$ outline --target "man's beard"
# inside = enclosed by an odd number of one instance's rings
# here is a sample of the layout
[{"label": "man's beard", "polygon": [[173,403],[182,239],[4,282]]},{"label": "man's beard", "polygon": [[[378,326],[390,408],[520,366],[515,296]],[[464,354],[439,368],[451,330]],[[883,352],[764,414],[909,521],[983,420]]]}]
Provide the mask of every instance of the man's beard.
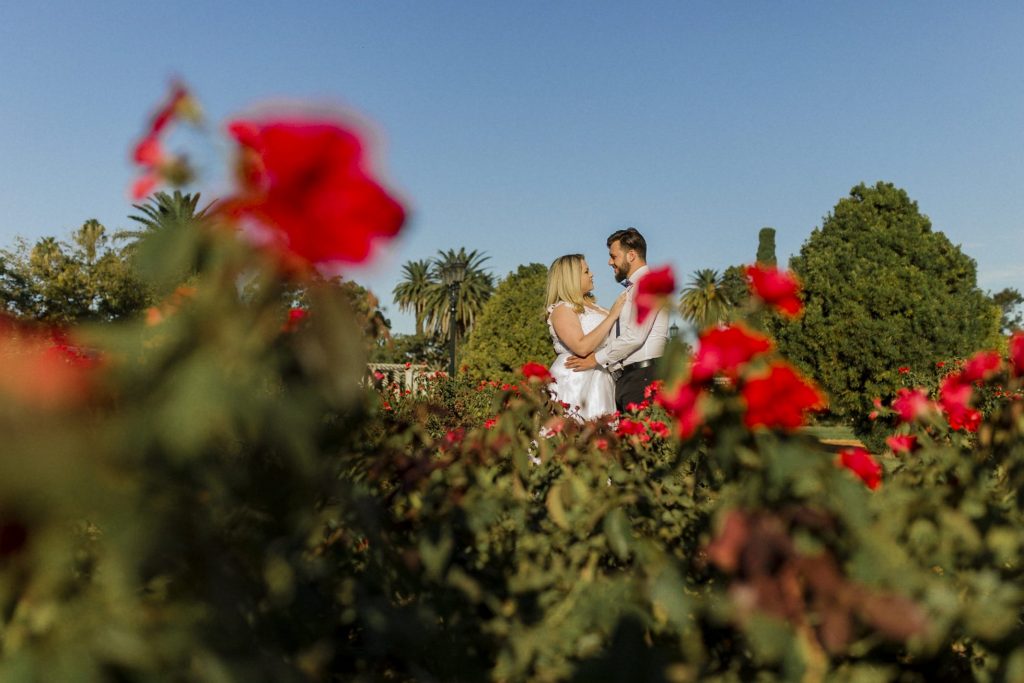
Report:
[{"label": "man's beard", "polygon": [[627,279],[628,275],[628,270],[624,266],[614,265],[614,275],[616,282],[620,283]]}]

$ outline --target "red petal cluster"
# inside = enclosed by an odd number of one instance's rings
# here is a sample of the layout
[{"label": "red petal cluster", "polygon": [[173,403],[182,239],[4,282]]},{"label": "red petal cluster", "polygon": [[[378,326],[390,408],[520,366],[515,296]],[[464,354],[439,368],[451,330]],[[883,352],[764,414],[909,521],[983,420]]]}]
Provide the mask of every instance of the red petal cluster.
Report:
[{"label": "red petal cluster", "polygon": [[1024,332],[1018,330],[1011,338],[1009,344],[1009,353],[1010,361],[1013,367],[1014,374],[1019,377],[1024,375]]},{"label": "red petal cluster", "polygon": [[79,403],[88,397],[94,368],[98,365],[97,359],[75,346],[61,333],[36,330],[0,316],[0,393],[36,408],[49,409],[68,407]]},{"label": "red petal cluster", "polygon": [[900,388],[897,392],[897,396],[892,402],[892,407],[897,413],[901,421],[907,423],[913,422],[926,415],[934,409],[934,405],[929,399],[924,389],[914,389]]},{"label": "red petal cluster", "polygon": [[652,311],[659,309],[676,288],[674,273],[669,265],[648,271],[636,284],[636,289],[634,300],[637,316],[637,322],[642,325]]},{"label": "red petal cluster", "polygon": [[825,405],[824,398],[816,386],[808,380],[802,377],[789,365],[781,362],[770,364],[767,375],[747,381],[742,390],[742,396],[748,405],[744,420],[749,429],[761,426],[793,430],[804,424],[805,414],[810,411],[822,409]]},{"label": "red petal cluster", "polygon": [[886,437],[886,443],[894,453],[910,453],[919,449],[920,445],[916,436],[907,434],[899,434]]},{"label": "red petal cluster", "polygon": [[199,119],[199,113],[197,105],[184,85],[180,83],[173,83],[168,97],[154,115],[147,132],[134,148],[132,156],[134,163],[142,169],[143,173],[132,183],[131,194],[133,201],[138,201],[149,195],[174,166],[183,164],[183,160],[170,157],[165,153],[161,140],[161,136],[172,122],[179,118]]},{"label": "red petal cluster", "polygon": [[239,145],[239,193],[224,204],[225,211],[233,217],[252,220],[267,230],[273,244],[287,260],[297,261],[299,265],[366,261],[376,240],[395,237],[405,221],[405,210],[368,172],[362,142],[356,133],[332,121],[287,119],[266,121],[236,120],[229,125],[229,131]]},{"label": "red petal cluster", "polygon": [[296,331],[299,327],[303,320],[307,317],[308,313],[306,309],[295,307],[289,309],[287,320],[282,326],[282,331],[288,333]]},{"label": "red petal cluster", "polygon": [[702,394],[702,389],[690,383],[680,383],[670,391],[659,391],[655,401],[677,420],[677,428],[680,438],[685,439],[692,435],[700,423],[702,417],[699,408],[699,400]]},{"label": "red petal cluster", "polygon": [[852,448],[840,451],[840,464],[851,471],[859,477],[869,489],[874,490],[880,486],[882,470],[880,465],[869,452],[862,448]]},{"label": "red petal cluster", "polygon": [[788,317],[795,317],[803,311],[803,304],[799,297],[800,285],[794,275],[789,272],[781,270],[774,266],[756,264],[745,268],[749,290],[756,296]]},{"label": "red petal cluster", "polygon": [[524,364],[521,368],[521,373],[527,380],[536,379],[544,383],[549,383],[554,381],[554,380],[547,367],[541,364],[532,361]]},{"label": "red petal cluster", "polygon": [[632,435],[646,435],[646,426],[641,422],[628,419],[621,419],[617,428],[617,434],[621,436]]},{"label": "red petal cluster", "polygon": [[960,372],[960,380],[962,383],[969,384],[987,379],[998,372],[1002,364],[1002,360],[999,354],[993,351],[980,351],[966,361]]},{"label": "red petal cluster", "polygon": [[694,356],[691,373],[691,381],[703,383],[708,381],[721,372],[735,380],[740,367],[758,355],[766,352],[772,348],[772,342],[766,337],[750,331],[739,325],[726,325],[708,329],[700,337],[697,350]]},{"label": "red petal cluster", "polygon": [[941,382],[939,391],[940,395],[939,402],[946,415],[950,428],[957,431],[964,430],[971,432],[976,432],[981,423],[981,412],[969,406],[974,392],[970,382],[964,382],[960,374],[955,373],[948,376]]}]

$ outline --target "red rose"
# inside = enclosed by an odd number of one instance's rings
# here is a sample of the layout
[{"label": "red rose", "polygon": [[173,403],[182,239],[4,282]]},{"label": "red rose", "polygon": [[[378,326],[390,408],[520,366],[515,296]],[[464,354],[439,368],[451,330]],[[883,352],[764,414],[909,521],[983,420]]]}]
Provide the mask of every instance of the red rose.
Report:
[{"label": "red rose", "polygon": [[643,324],[652,311],[661,307],[675,289],[675,280],[673,272],[670,266],[665,266],[661,268],[649,270],[636,284],[636,289],[634,300],[638,324]]},{"label": "red rose", "polygon": [[869,452],[862,448],[852,448],[840,451],[840,464],[854,473],[865,483],[869,489],[874,490],[880,487],[882,468]]},{"label": "red rose", "polygon": [[907,434],[899,434],[886,437],[886,443],[894,453],[910,453],[919,449],[920,447],[916,436]]},{"label": "red rose", "polygon": [[934,406],[923,389],[914,389],[900,388],[897,392],[897,396],[892,402],[892,407],[898,414],[901,421],[908,423],[916,420],[933,410]]},{"label": "red rose", "polygon": [[648,427],[651,432],[663,438],[669,438],[670,432],[666,424],[660,421],[648,421]]},{"label": "red rose", "polygon": [[182,83],[174,83],[166,101],[154,115],[151,121],[149,130],[136,145],[132,155],[133,161],[143,169],[144,173],[132,183],[131,194],[133,201],[139,201],[149,195],[163,178],[176,177],[179,181],[191,174],[183,157],[169,157],[164,151],[160,137],[167,127],[177,119],[186,119],[198,122],[201,118],[198,106]]},{"label": "red rose", "polygon": [[987,379],[994,374],[998,372],[1002,362],[1000,355],[993,351],[980,351],[966,361],[960,372],[960,381],[965,384],[969,384]]},{"label": "red rose", "polygon": [[790,365],[777,361],[770,366],[767,375],[747,381],[742,390],[742,395],[748,407],[743,421],[750,429],[761,426],[791,430],[803,425],[807,411],[822,409],[825,405],[825,400],[815,385],[802,377]]},{"label": "red rose", "polygon": [[1009,354],[1010,360],[1013,366],[1013,371],[1016,376],[1024,376],[1024,332],[1019,331],[1014,333],[1009,342]]},{"label": "red rose", "polygon": [[642,422],[625,419],[621,419],[617,428],[617,434],[621,436],[632,435],[642,435],[646,434],[646,428]]},{"label": "red rose", "polygon": [[297,330],[302,321],[307,317],[307,311],[302,308],[294,307],[289,309],[287,321],[282,326],[282,332],[293,332]]},{"label": "red rose", "polygon": [[940,385],[940,403],[946,415],[950,428],[956,431],[964,429],[970,432],[975,432],[980,425],[981,413],[969,406],[973,393],[973,389],[969,383],[964,383],[961,376],[955,373],[944,379]]},{"label": "red rose", "polygon": [[907,366],[900,366],[898,369],[898,373],[901,374],[909,374],[910,370],[911,369]]},{"label": "red rose", "polygon": [[737,376],[739,368],[753,358],[771,349],[772,343],[768,338],[750,331],[739,325],[725,325],[708,329],[700,337],[697,350],[693,358],[691,377],[694,382],[705,383],[719,373],[723,373],[733,378]]},{"label": "red rose", "polygon": [[369,174],[361,140],[354,132],[332,121],[285,119],[262,122],[242,120],[231,122],[229,129],[239,146],[239,193],[224,203],[224,211],[233,217],[252,220],[264,229],[269,242],[287,258],[294,259],[300,264],[321,264],[340,261],[361,262],[367,259],[375,242],[396,236],[405,221],[405,210]]},{"label": "red rose", "polygon": [[752,294],[789,317],[795,317],[802,311],[803,305],[799,297],[800,285],[796,278],[789,272],[783,271],[774,266],[756,264],[745,269],[749,289]]},{"label": "red rose", "polygon": [[496,425],[497,421],[497,417],[493,417],[486,420],[484,424],[484,428],[488,430],[492,429]]},{"label": "red rose", "polygon": [[655,401],[677,420],[677,430],[680,438],[685,439],[692,435],[701,421],[701,415],[698,404],[702,392],[700,388],[688,383],[681,383],[670,391],[659,391]]},{"label": "red rose", "polygon": [[551,375],[547,367],[538,363],[530,361],[526,363],[521,367],[521,371],[524,377],[528,380],[536,379],[543,383],[550,383],[555,381]]}]

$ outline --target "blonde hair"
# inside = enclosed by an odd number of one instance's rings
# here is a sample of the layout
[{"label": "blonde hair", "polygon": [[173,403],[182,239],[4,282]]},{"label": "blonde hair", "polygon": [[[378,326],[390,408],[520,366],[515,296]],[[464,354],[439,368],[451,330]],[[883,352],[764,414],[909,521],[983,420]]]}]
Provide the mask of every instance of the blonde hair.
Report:
[{"label": "blonde hair", "polygon": [[546,308],[561,301],[569,303],[577,313],[582,313],[586,304],[593,303],[595,299],[591,292],[583,292],[581,286],[582,280],[584,256],[580,254],[568,254],[558,258],[551,264],[548,274],[547,285]]}]

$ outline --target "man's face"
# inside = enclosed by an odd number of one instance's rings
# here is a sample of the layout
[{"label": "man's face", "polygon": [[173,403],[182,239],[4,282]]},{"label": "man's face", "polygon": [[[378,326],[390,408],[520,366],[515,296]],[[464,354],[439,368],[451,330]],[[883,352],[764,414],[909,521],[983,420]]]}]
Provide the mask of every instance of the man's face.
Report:
[{"label": "man's face", "polygon": [[631,265],[629,258],[630,250],[624,250],[620,242],[617,240],[612,242],[609,248],[609,257],[608,264],[612,267],[616,281],[621,282],[628,278]]}]

